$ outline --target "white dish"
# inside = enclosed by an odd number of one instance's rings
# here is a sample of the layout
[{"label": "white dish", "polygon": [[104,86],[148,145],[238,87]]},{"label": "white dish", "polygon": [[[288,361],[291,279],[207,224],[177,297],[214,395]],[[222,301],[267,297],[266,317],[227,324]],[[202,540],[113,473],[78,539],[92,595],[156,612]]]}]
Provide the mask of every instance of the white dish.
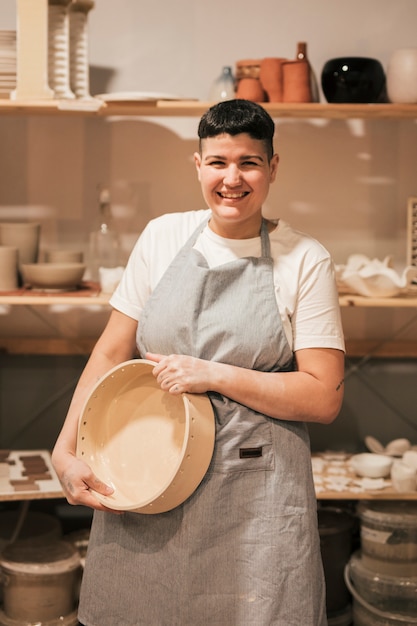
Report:
[{"label": "white dish", "polygon": [[93,492],[97,499],[109,508],[148,514],[164,512],[176,507],[187,499],[199,485],[208,468],[214,448],[215,422],[210,400],[206,394],[188,394],[174,395],[162,390],[152,373],[155,363],[145,360],[135,359],[116,366],[96,384],[83,408],[79,424],[77,444],[77,456],[85,461],[100,479],[114,488],[114,494],[106,496]]},{"label": "white dish", "polygon": [[389,476],[393,460],[391,457],[372,453],[362,453],[353,456],[350,461],[353,469],[358,475],[367,478],[383,478]]},{"label": "white dish", "polygon": [[125,91],[121,92],[107,93],[94,96],[106,102],[155,102],[159,100],[167,100],[172,101],[181,100],[185,99],[177,95],[161,92],[146,92]]},{"label": "white dish", "polygon": [[37,289],[48,291],[59,291],[75,289],[80,284],[87,265],[80,263],[33,263],[31,264],[22,264],[20,267],[25,284]]}]

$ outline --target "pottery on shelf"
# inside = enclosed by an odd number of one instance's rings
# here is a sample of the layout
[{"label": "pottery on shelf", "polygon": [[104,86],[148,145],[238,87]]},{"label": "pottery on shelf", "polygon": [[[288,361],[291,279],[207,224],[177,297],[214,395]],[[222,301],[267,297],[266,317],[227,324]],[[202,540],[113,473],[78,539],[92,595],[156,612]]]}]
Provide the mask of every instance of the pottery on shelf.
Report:
[{"label": "pottery on shelf", "polygon": [[310,78],[310,67],[308,62],[304,59],[299,59],[292,61],[287,61],[283,63],[283,102],[292,103],[303,103],[312,101],[312,96]]},{"label": "pottery on shelf", "polygon": [[410,287],[413,281],[417,280],[417,267],[413,266],[407,266],[400,276],[392,266],[392,258],[389,256],[382,260],[368,258],[366,255],[359,254],[349,255],[349,257],[346,265],[336,266],[336,278],[340,289],[346,290],[350,293],[357,294],[368,297],[394,297]]},{"label": "pottery on shelf", "polygon": [[397,50],[392,54],[387,67],[387,91],[389,100],[393,103],[417,103],[417,48],[407,48]]},{"label": "pottery on shelf", "polygon": [[35,263],[38,258],[40,234],[40,224],[31,222],[0,222],[0,245],[16,247],[18,250],[18,265],[25,263]]},{"label": "pottery on shelf", "polygon": [[239,82],[236,91],[236,98],[246,99],[255,102],[264,102],[266,99],[264,90],[260,81],[258,78],[242,78]]},{"label": "pottery on shelf", "polygon": [[283,63],[286,59],[275,57],[268,57],[263,59],[262,60],[260,66],[260,73],[259,78],[263,88],[266,93],[269,102],[283,102]]},{"label": "pottery on shelf", "polygon": [[375,103],[380,101],[384,98],[386,77],[384,70],[380,62],[376,59],[365,57],[341,57],[328,60],[325,64],[322,70],[321,79],[322,88],[327,101],[331,103]]},{"label": "pottery on shelf", "polygon": [[0,291],[11,291],[17,288],[18,284],[18,278],[17,265],[18,251],[16,247],[0,245]]}]

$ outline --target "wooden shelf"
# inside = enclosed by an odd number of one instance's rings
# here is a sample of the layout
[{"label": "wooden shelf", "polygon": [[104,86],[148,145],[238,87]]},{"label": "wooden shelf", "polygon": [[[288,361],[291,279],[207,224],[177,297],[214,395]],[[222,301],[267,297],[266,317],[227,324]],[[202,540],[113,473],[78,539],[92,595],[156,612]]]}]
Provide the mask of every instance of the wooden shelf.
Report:
[{"label": "wooden shelf", "polygon": [[[0,304],[7,305],[36,306],[59,305],[66,304],[72,306],[107,306],[109,301],[110,295],[101,293],[95,296],[65,295],[40,293],[38,295],[32,294],[0,295]],[[417,308],[417,290],[409,294],[404,296],[385,298],[372,298],[350,294],[342,294],[339,298],[340,307],[363,307],[370,308],[374,307],[397,308]]]},{"label": "wooden shelf", "polygon": [[326,452],[312,455],[313,474],[316,487],[316,496],[318,500],[417,500],[417,491],[403,493],[396,491],[392,485],[390,478],[375,480],[375,488],[372,487],[373,480],[368,479],[368,484],[354,473],[350,465],[350,455],[339,453]]},{"label": "wooden shelf", "polygon": [[343,294],[339,296],[339,303],[341,307],[360,307],[375,308],[379,307],[392,308],[417,308],[417,291],[413,290],[410,294],[393,297],[384,297],[374,298],[351,294]]},{"label": "wooden shelf", "polygon": [[[139,101],[102,103],[96,100],[90,101],[65,101],[53,100],[20,102],[4,99],[0,101],[0,115],[76,115],[98,117],[121,116],[149,116],[200,117],[213,103],[194,100],[181,100],[175,101],[161,100],[153,102]],[[309,103],[261,103],[274,118],[299,118],[347,119],[352,118],[373,119],[417,119],[417,104],[343,104]]]},{"label": "wooden shelf", "polygon": [[0,295],[0,305],[27,306],[39,306],[66,305],[74,307],[95,306],[107,306],[111,295],[102,293],[93,296],[69,295],[65,295],[41,293],[38,295],[32,294]]}]

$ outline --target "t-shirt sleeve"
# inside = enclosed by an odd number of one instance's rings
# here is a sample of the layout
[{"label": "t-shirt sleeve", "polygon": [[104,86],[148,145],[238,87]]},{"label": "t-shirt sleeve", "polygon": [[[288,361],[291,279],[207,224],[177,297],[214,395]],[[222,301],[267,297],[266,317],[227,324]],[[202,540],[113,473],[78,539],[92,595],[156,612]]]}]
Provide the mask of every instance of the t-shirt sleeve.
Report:
[{"label": "t-shirt sleeve", "polygon": [[307,348],[331,348],[344,350],[345,348],[339,303],[333,264],[331,256],[326,256],[310,265],[308,270],[302,273],[299,286],[297,301],[291,323],[293,332],[293,345],[294,351]]}]

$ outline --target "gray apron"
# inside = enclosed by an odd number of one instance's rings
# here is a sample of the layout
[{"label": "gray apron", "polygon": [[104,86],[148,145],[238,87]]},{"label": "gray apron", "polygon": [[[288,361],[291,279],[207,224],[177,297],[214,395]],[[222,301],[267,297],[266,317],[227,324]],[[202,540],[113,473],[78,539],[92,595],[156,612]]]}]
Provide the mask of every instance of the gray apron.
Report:
[{"label": "gray apron", "polygon": [[[82,586],[79,617],[83,625],[96,626],[326,626],[325,597],[308,435],[304,424],[270,418],[219,394],[209,392],[216,418],[216,444],[209,471],[196,491],[184,504],[169,512],[156,515],[126,513],[120,516],[95,511]],[[267,372],[289,371],[293,369],[293,356],[283,331],[276,301],[267,227],[263,220],[261,235],[263,256],[238,259],[210,270],[204,257],[192,247],[206,224],[202,224],[176,256],[150,297],[141,316],[137,337],[140,353],[183,354]]]}]

